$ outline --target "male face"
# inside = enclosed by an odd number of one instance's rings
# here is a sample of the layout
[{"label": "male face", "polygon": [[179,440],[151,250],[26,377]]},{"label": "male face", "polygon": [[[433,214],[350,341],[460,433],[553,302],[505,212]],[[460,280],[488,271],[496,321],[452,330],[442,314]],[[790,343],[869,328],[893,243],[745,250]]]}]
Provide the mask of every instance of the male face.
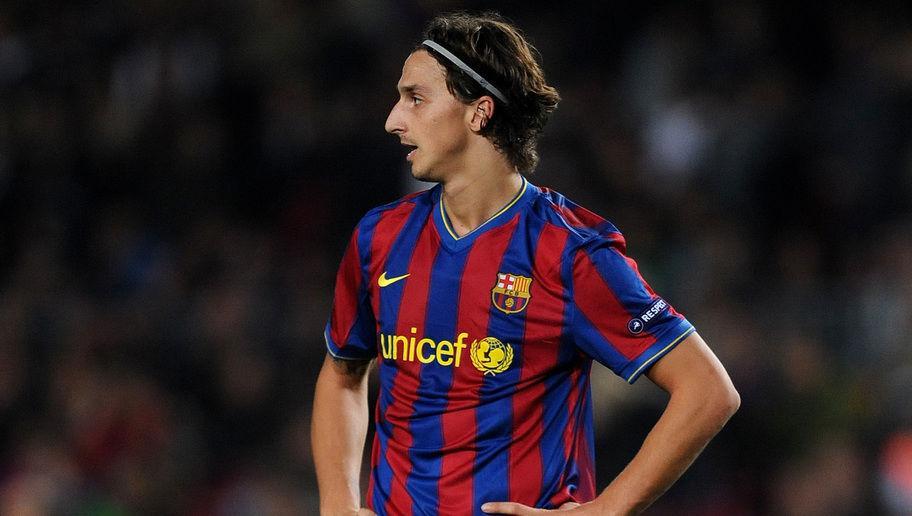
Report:
[{"label": "male face", "polygon": [[459,102],[447,89],[445,81],[445,70],[427,51],[419,50],[412,53],[405,62],[397,87],[399,99],[392,109],[385,124],[386,131],[399,137],[403,144],[414,148],[406,158],[412,165],[412,175],[419,180],[436,182],[445,181],[465,165],[464,156],[471,132],[467,123],[471,116],[471,107]]}]

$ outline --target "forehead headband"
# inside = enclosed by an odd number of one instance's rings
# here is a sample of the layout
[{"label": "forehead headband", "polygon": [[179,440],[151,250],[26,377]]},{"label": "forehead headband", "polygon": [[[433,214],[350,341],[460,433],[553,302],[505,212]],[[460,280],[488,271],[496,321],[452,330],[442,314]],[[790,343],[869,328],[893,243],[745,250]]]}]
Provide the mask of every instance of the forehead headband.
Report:
[{"label": "forehead headband", "polygon": [[432,49],[447,59],[471,77],[485,89],[496,97],[506,105],[509,104],[504,94],[498,89],[456,56],[437,43],[429,39],[422,42],[423,45]]}]

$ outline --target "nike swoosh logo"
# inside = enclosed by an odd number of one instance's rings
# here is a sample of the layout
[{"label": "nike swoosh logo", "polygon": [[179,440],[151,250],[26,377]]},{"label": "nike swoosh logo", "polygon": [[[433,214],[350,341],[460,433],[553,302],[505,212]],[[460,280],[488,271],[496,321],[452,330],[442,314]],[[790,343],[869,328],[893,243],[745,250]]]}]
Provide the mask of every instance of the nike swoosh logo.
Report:
[{"label": "nike swoosh logo", "polygon": [[388,286],[409,276],[411,274],[406,274],[401,276],[390,278],[386,278],[386,272],[384,271],[378,279],[378,284],[380,287],[384,287]]}]

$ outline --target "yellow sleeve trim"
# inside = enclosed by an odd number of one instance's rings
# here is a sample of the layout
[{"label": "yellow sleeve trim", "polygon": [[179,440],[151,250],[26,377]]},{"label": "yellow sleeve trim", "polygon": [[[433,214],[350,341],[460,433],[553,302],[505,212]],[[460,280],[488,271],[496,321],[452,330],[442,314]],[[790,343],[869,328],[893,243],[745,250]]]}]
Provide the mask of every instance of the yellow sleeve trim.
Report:
[{"label": "yellow sleeve trim", "polygon": [[691,327],[675,339],[664,348],[653,355],[650,359],[645,362],[627,378],[627,383],[632,383],[632,380],[638,376],[641,372],[659,358],[667,351],[679,343],[683,339],[695,331],[694,327]]}]

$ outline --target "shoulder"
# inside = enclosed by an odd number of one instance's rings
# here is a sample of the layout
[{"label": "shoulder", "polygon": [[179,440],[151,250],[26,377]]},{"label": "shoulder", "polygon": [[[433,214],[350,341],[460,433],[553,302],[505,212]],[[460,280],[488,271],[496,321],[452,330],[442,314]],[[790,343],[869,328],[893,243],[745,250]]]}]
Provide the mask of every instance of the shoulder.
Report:
[{"label": "shoulder", "polygon": [[626,247],[623,235],[614,224],[601,216],[576,203],[560,193],[545,187],[535,187],[535,197],[531,204],[533,213],[544,220],[548,224],[558,227],[569,234],[568,238],[573,242],[572,248],[576,248],[607,244],[618,247],[622,250]]}]

